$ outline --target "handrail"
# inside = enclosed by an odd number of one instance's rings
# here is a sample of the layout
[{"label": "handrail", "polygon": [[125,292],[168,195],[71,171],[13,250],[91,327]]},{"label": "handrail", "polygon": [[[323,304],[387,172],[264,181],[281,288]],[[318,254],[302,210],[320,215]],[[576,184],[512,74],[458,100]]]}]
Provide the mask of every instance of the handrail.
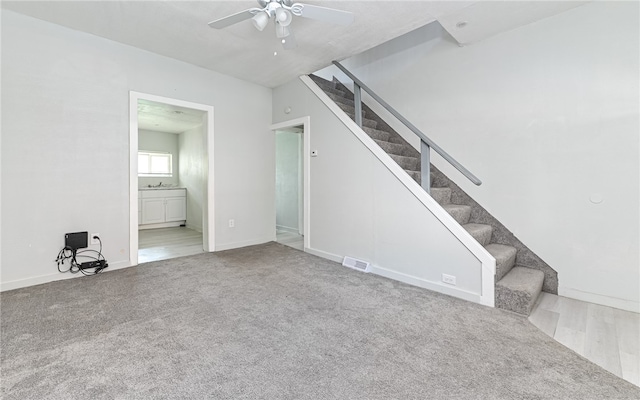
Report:
[{"label": "handrail", "polygon": [[[332,62],[353,81],[356,88],[354,91],[354,100],[360,100],[360,92],[360,88],[364,89],[367,93],[408,128],[421,139],[422,145],[421,147],[422,161],[429,163],[429,149],[432,148],[454,167],[473,183],[478,186],[483,184],[478,178],[435,143],[416,127],[372,90],[337,61]],[[428,184],[430,178],[429,165],[422,165],[423,184],[423,188],[429,192],[430,186],[425,187],[425,180]],[[356,113],[355,111],[356,122],[360,121],[359,126],[362,127],[361,120],[362,116],[360,101],[355,102]]]}]

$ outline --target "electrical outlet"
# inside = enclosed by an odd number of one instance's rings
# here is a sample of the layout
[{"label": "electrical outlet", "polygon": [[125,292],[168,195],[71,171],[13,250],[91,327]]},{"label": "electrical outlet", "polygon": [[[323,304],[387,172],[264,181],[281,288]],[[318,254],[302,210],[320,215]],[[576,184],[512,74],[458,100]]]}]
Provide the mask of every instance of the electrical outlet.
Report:
[{"label": "electrical outlet", "polygon": [[92,233],[90,237],[90,244],[93,245],[99,245],[100,243],[99,239],[95,239],[94,237],[100,237],[100,234],[98,233]]},{"label": "electrical outlet", "polygon": [[229,228],[234,228],[235,226],[235,220],[233,219],[229,219],[229,220],[228,224]]},{"label": "electrical outlet", "polygon": [[451,275],[443,274],[442,275],[442,281],[445,283],[456,286],[456,277]]}]

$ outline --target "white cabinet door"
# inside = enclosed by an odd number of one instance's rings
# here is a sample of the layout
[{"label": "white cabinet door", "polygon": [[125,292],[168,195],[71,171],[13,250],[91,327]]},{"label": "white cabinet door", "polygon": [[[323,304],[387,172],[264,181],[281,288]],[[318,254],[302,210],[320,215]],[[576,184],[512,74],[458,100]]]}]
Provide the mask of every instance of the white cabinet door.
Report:
[{"label": "white cabinet door", "polygon": [[181,221],[186,220],[186,197],[172,197],[165,199],[165,221],[168,222]]},{"label": "white cabinet door", "polygon": [[161,198],[152,198],[148,199],[142,199],[142,224],[147,224],[160,223],[165,222],[165,199]]}]

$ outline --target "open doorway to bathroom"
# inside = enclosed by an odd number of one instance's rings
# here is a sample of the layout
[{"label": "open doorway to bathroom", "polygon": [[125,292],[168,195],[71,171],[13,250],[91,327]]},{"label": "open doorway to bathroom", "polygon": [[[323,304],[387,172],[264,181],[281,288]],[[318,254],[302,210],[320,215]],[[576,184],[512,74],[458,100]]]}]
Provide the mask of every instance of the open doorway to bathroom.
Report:
[{"label": "open doorway to bathroom", "polygon": [[208,216],[214,212],[208,209],[212,206],[212,168],[209,161],[212,150],[212,107],[132,92],[131,97],[131,205],[131,265],[213,251],[213,225]]},{"label": "open doorway to bathroom", "polygon": [[295,119],[270,126],[275,136],[276,179],[275,184],[276,224],[276,241],[283,244],[303,251],[309,248],[310,239],[309,218],[309,144],[310,124],[309,117]]},{"label": "open doorway to bathroom", "polygon": [[304,250],[303,239],[304,234],[303,205],[304,196],[303,191],[304,182],[303,171],[303,126],[299,125],[275,131],[276,145],[276,241],[299,250]]}]

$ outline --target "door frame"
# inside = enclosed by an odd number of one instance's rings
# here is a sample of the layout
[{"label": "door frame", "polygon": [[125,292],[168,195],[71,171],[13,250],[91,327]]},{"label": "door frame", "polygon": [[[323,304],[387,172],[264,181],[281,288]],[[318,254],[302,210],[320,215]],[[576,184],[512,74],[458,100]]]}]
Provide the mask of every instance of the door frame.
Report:
[{"label": "door frame", "polygon": [[270,125],[270,129],[274,135],[276,130],[284,130],[302,125],[303,127],[302,137],[303,141],[303,232],[304,230],[303,236],[304,250],[307,251],[310,247],[311,236],[310,235],[310,177],[310,136],[311,132],[310,121],[310,116],[303,117],[282,122]]},{"label": "door frame", "polygon": [[214,107],[207,105],[145,93],[129,91],[129,116],[130,120],[129,139],[130,172],[129,179],[129,198],[130,252],[129,261],[131,266],[138,265],[138,248],[139,244],[138,229],[138,156],[138,100],[142,99],[182,107],[204,111],[206,115],[206,132],[205,136],[206,156],[207,189],[203,203],[203,248],[205,252],[215,252],[215,232],[214,181]]}]

